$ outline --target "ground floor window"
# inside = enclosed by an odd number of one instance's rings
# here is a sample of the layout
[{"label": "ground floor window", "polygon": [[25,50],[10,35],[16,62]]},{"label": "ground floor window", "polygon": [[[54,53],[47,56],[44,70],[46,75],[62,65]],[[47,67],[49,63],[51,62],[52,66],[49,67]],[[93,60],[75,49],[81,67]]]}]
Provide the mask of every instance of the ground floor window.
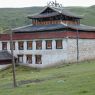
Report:
[{"label": "ground floor window", "polygon": [[27,59],[26,62],[28,63],[32,63],[32,55],[26,55]]},{"label": "ground floor window", "polygon": [[42,64],[42,56],[40,55],[35,55],[35,60],[36,64]]},{"label": "ground floor window", "polygon": [[2,42],[2,50],[7,50],[7,42]]},{"label": "ground floor window", "polygon": [[18,55],[18,63],[23,63],[23,55]]}]

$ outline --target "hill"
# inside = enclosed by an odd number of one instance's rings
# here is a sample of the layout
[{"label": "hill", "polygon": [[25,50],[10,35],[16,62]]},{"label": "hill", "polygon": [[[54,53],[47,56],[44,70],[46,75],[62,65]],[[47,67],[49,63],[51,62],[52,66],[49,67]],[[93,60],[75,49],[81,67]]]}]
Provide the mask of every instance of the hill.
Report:
[{"label": "hill", "polygon": [[[0,30],[1,32],[7,29],[21,26],[26,25],[31,23],[31,20],[28,19],[27,16],[28,15],[36,13],[40,11],[43,7],[30,7],[28,8],[0,8]],[[83,25],[84,24],[95,26],[95,20],[94,22],[95,18],[95,13],[94,9],[95,11],[95,6],[90,6],[92,7],[66,7],[67,9],[71,11],[80,15],[84,15],[84,19],[82,21]]]},{"label": "hill", "polygon": [[38,7],[32,7],[30,8],[0,8],[0,31],[6,30],[7,29],[16,27],[26,25],[31,23],[31,22],[27,17],[27,15],[32,14],[38,12],[38,10],[42,9]]},{"label": "hill", "polygon": [[41,70],[39,69],[33,69],[25,67],[17,66],[16,69],[16,78],[19,86],[17,88],[13,89],[12,86],[12,71],[10,67],[9,69],[2,71],[0,71],[0,95],[95,95],[95,61],[92,61],[88,62],[83,62],[79,64],[66,64],[59,67],[57,67],[46,69]]}]

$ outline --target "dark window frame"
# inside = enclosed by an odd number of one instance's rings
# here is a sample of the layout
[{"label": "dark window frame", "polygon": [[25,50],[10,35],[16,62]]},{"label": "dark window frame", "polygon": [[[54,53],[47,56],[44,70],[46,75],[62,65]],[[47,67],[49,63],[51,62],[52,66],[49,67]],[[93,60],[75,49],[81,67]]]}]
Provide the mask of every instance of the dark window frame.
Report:
[{"label": "dark window frame", "polygon": [[[24,45],[24,41],[19,41],[18,44],[18,50],[24,50]],[[20,47],[20,43],[23,43],[22,46],[22,48]]]},{"label": "dark window frame", "polygon": [[[18,55],[18,61],[19,63],[23,63],[24,59],[23,61],[23,55]],[[22,57],[22,62],[20,62],[19,57]]]},{"label": "dark window frame", "polygon": [[37,40],[36,43],[36,50],[42,50],[42,40]]},{"label": "dark window frame", "polygon": [[[46,40],[46,49],[53,49],[52,48],[52,40]],[[51,42],[51,47],[49,48],[48,45],[49,42]]]},{"label": "dark window frame", "polygon": [[[32,64],[33,63],[32,60],[32,56],[33,55],[30,54],[26,55],[26,63]],[[29,58],[29,59],[28,60],[28,58]],[[31,59],[30,60],[30,58],[31,58]]]},{"label": "dark window frame", "polygon": [[[33,49],[33,41],[29,41],[27,41],[27,50],[32,50]],[[31,46],[32,46],[30,49],[28,45],[30,44],[30,43],[31,42]]]},{"label": "dark window frame", "polygon": [[[61,38],[60,40],[56,40],[56,49],[63,49],[63,44]],[[58,41],[61,41],[61,46],[59,48],[58,44]]]},{"label": "dark window frame", "polygon": [[[7,50],[8,46],[7,48],[7,42],[2,42],[2,50]],[[5,46],[4,47],[4,45],[5,45]]]},{"label": "dark window frame", "polygon": [[42,55],[35,55],[35,64],[42,64]]}]

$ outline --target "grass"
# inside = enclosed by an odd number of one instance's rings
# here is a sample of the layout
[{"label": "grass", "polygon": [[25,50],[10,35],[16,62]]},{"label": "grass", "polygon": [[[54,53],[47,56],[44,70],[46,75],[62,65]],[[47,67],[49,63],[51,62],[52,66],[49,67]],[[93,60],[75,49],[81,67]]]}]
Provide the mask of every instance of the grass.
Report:
[{"label": "grass", "polygon": [[95,95],[95,61],[92,61],[88,62],[83,62],[79,64],[71,64],[64,66],[63,65],[59,67],[44,69],[43,70],[37,69],[33,69],[25,67],[17,66],[16,69],[16,78],[19,85],[20,81],[22,84],[21,84],[16,88],[14,89],[12,86],[12,71],[10,67],[9,69],[2,71],[0,71],[0,95]]}]

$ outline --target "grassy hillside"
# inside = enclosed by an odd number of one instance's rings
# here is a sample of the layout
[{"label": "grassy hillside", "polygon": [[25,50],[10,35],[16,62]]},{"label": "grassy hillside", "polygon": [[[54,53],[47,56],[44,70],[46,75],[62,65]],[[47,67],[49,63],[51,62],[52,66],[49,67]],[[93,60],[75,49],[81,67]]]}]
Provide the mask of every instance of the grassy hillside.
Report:
[{"label": "grassy hillside", "polygon": [[93,62],[86,62],[79,64],[68,65],[59,67],[52,68],[40,70],[36,69],[30,69],[26,67],[16,67],[16,71],[17,77],[16,76],[19,86],[17,88],[13,89],[12,86],[12,72],[10,67],[9,69],[2,71],[0,71],[0,95],[95,95],[95,61],[91,61]]},{"label": "grassy hillside", "polygon": [[83,16],[83,20],[82,18],[81,23],[88,25],[95,26],[95,6],[90,6],[92,7],[70,7],[69,10],[75,13]]},{"label": "grassy hillside", "polygon": [[[32,23],[30,22],[32,21],[27,18],[27,15],[33,14],[38,12],[43,8],[41,7],[30,7],[28,8],[0,8],[0,31],[3,32],[1,31],[5,30],[9,28],[12,28],[25,25]],[[95,18],[95,6],[90,6],[92,7],[68,7],[69,10],[76,13],[80,15],[84,15],[84,20],[83,18],[82,23],[89,25],[95,26],[95,20],[94,22]]]},{"label": "grassy hillside", "polygon": [[37,7],[32,7],[30,8],[1,8],[0,11],[0,31],[6,30],[7,29],[16,27],[26,25],[31,23],[31,19],[30,21],[27,17],[27,15],[36,13],[37,12],[43,8]]}]

